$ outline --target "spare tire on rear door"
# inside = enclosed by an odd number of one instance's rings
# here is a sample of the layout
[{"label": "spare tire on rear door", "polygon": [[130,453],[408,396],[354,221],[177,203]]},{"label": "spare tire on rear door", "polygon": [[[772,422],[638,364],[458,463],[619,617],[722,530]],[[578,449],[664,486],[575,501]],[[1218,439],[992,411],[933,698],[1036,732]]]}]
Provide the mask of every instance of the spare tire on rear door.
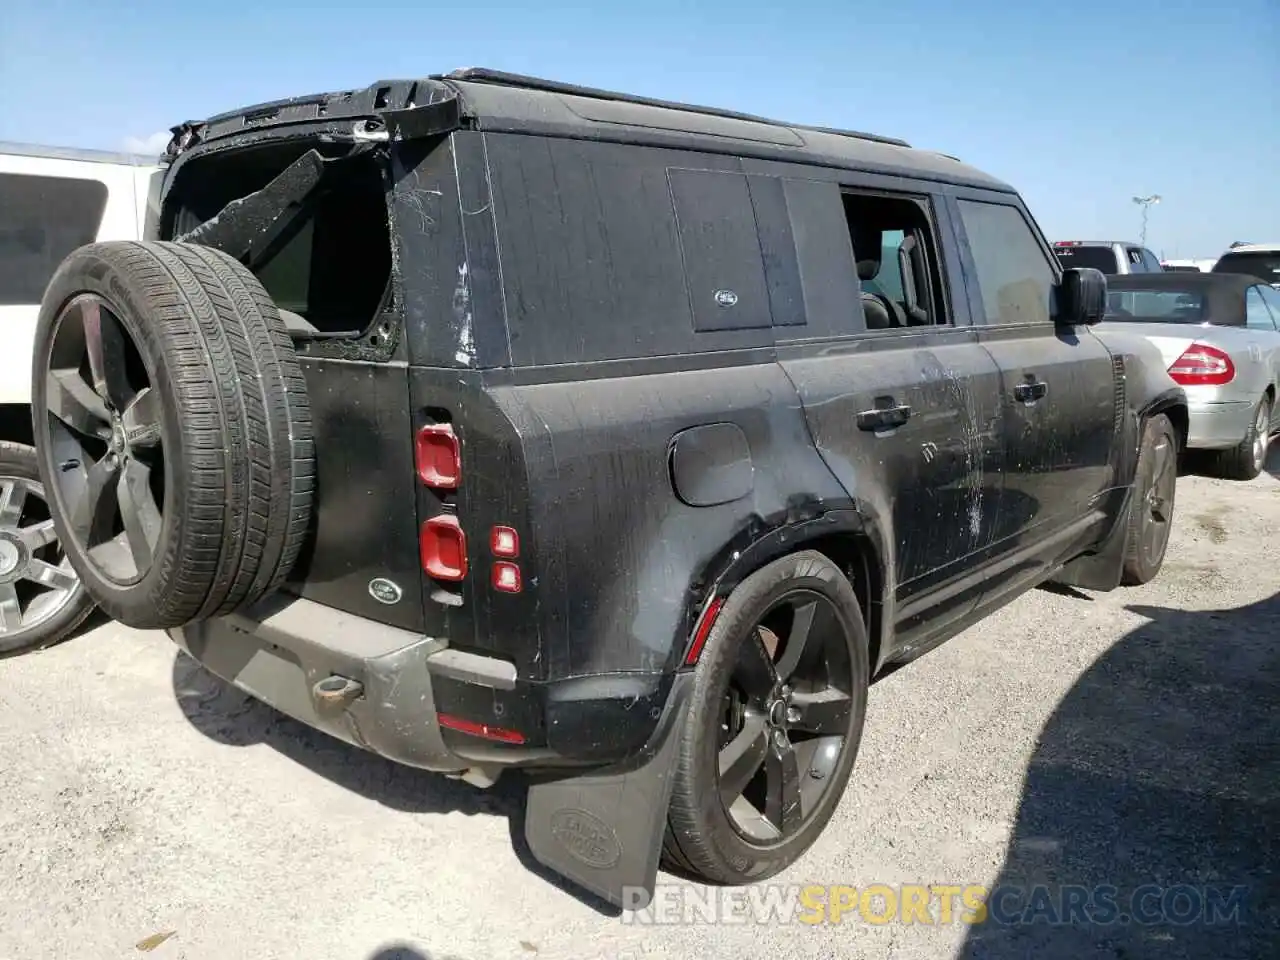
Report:
[{"label": "spare tire on rear door", "polygon": [[40,472],[55,526],[67,556],[93,598],[111,618],[138,628],[164,628],[230,613],[277,589],[296,561],[309,528],[315,479],[311,421],[305,385],[290,337],[271,298],[247,268],[214,248],[167,242],[108,242],[84,246],[67,257],[48,284],[38,322],[33,362],[33,413]]}]

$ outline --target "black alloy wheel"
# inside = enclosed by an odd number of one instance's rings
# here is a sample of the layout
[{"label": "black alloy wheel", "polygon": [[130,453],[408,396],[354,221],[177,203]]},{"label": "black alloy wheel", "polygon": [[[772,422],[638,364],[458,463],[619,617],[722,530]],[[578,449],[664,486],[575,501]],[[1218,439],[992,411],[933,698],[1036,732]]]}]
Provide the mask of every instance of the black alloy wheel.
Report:
[{"label": "black alloy wheel", "polygon": [[138,582],[151,570],[164,522],[166,472],[159,397],[153,389],[140,350],[105,300],[93,294],[81,294],[70,301],[56,319],[46,374],[46,400],[57,491],[72,539],[104,579],[123,586]]},{"label": "black alloy wheel", "polygon": [[796,589],[769,608],[742,645],[724,699],[717,772],[721,801],[733,825],[750,844],[772,845],[799,832],[834,781],[833,775],[850,736],[853,715],[851,654],[832,601],[819,593]]},{"label": "black alloy wheel", "polygon": [[845,791],[861,739],[870,671],[868,636],[857,593],[840,568],[821,552],[804,550],[775,560],[742,580],[729,594],[709,632],[694,670],[691,706],[681,730],[662,856],[669,869],[713,883],[742,884],[769,878],[798,860],[820,836]]}]

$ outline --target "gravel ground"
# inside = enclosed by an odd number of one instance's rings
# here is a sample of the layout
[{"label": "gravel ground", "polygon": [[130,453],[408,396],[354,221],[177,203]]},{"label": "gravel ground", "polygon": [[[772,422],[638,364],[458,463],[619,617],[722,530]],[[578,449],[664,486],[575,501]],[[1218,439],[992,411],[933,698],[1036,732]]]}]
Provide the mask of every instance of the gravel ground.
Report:
[{"label": "gravel ground", "polygon": [[[1174,542],[1160,578],[1143,588],[1092,595],[1036,591],[873,688],[864,743],[850,790],[825,835],[778,883],[792,885],[1006,884],[1027,894],[1030,884],[1116,885],[1123,894],[1140,884],[1166,889],[1246,886],[1242,927],[1165,923],[1058,926],[870,921],[854,912],[835,923],[706,921],[695,909],[684,924],[642,923],[680,913],[608,916],[530,868],[518,842],[519,786],[485,792],[387,763],[314,733],[210,679],[160,636],[105,623],[53,649],[0,661],[0,749],[5,772],[0,789],[0,958],[301,958],[441,960],[735,957],[929,958],[933,957],[1279,957],[1280,773],[1280,653],[1280,462],[1250,485],[1189,476],[1180,481]],[[663,876],[663,894],[704,903],[709,891]],[[1176,916],[1190,911],[1186,898],[1168,907]]]}]

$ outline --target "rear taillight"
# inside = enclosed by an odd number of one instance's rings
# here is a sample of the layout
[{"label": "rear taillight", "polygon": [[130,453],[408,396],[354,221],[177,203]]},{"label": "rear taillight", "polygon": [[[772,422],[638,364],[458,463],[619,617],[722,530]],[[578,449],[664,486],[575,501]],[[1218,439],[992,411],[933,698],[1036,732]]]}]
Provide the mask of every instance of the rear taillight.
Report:
[{"label": "rear taillight", "polygon": [[428,424],[418,431],[415,447],[415,459],[418,476],[422,483],[430,487],[442,489],[456,489],[461,481],[461,458],[459,441],[451,425],[446,424]]},{"label": "rear taillight", "polygon": [[1183,386],[1204,385],[1223,385],[1228,383],[1235,377],[1235,366],[1229,355],[1224,351],[1204,343],[1196,342],[1186,349],[1181,355],[1168,369],[1169,376],[1176,382]]},{"label": "rear taillight", "polygon": [[492,529],[490,543],[492,553],[497,557],[512,559],[519,555],[519,539],[518,534],[514,529],[504,526],[496,526]]},{"label": "rear taillight", "polygon": [[457,582],[464,579],[467,571],[467,560],[466,537],[457,518],[452,515],[442,515],[430,519],[423,524],[420,533],[420,550],[422,567],[431,576],[440,580]]},{"label": "rear taillight", "polygon": [[505,561],[498,561],[492,565],[492,585],[495,590],[506,593],[519,593],[522,589],[522,576],[520,568],[517,564]]}]

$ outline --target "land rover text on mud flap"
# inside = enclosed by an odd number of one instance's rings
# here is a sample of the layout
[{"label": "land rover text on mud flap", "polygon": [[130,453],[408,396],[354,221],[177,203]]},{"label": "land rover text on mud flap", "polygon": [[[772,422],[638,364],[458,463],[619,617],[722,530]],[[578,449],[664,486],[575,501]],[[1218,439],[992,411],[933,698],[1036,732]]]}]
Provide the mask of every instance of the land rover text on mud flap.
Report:
[{"label": "land rover text on mud flap", "polygon": [[162,629],[215,674],[329,734],[401,762],[486,784],[508,766],[530,773],[525,833],[537,859],[616,904],[627,888],[652,889],[659,861],[717,884],[762,880],[794,862],[819,836],[846,786],[862,732],[868,681],[890,664],[910,660],[1047,579],[1102,590],[1151,579],[1165,556],[1186,401],[1141,340],[1095,336],[1106,302],[1102,274],[1062,268],[1014,189],[954,159],[881,136],[805,127],[477,69],[256,106],[176,128],[163,188],[160,241],[86,245],[63,261],[44,297],[33,362],[40,467],[63,543],[94,599],[122,623]]}]

